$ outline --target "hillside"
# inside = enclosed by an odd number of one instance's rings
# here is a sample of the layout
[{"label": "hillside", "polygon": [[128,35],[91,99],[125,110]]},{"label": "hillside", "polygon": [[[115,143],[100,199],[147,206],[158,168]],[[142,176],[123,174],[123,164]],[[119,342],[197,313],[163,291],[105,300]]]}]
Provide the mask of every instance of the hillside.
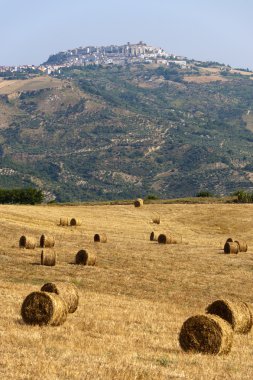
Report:
[{"label": "hillside", "polygon": [[253,89],[253,73],[237,70],[229,70],[215,64],[190,63],[186,69],[173,66],[165,67],[152,64],[134,64],[123,67],[118,65],[76,67],[64,68],[50,76],[38,75],[28,79],[0,80],[0,187],[26,186],[34,185],[43,189],[47,194],[47,199],[55,198],[60,201],[100,199],[120,199],[154,194],[160,197],[177,197],[194,195],[202,189],[219,195],[228,194],[240,188],[253,189],[252,133]]},{"label": "hillside", "polygon": [[[183,353],[178,342],[178,335],[184,321],[191,316],[204,312],[207,305],[219,298],[235,298],[252,304],[252,217],[253,205],[150,205],[137,209],[132,206],[27,206],[1,205],[0,252],[1,274],[1,305],[0,322],[1,342],[0,373],[2,379],[59,379],[116,380],[219,379],[252,380],[253,331],[246,335],[235,334],[231,352],[224,356],[213,356]],[[60,327],[25,326],[20,315],[21,303],[29,293],[39,290],[42,285],[54,281],[65,281],[77,284],[80,297],[78,310],[73,314],[69,314],[66,322]],[[38,240],[42,233],[55,235],[55,250],[59,258],[55,267],[40,266],[40,247],[33,250],[18,249],[20,235],[26,234],[34,237]],[[163,245],[149,241],[149,234],[154,229],[169,231],[176,235],[182,243],[174,245]],[[235,255],[222,254],[222,247],[228,237],[247,241],[249,248],[248,252]],[[97,254],[97,265],[93,267],[72,265],[77,251],[84,248]],[[82,224],[79,228],[57,226],[60,217],[74,217],[81,218]],[[93,235],[104,231],[108,238],[107,244],[93,243]],[[161,226],[152,224],[151,218],[158,213],[161,217]]]}]

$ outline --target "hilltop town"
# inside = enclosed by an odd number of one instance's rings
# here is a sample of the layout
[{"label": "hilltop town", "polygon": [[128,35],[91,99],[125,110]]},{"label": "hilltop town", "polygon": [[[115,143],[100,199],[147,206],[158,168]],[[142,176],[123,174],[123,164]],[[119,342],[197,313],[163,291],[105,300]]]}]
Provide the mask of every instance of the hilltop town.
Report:
[{"label": "hilltop town", "polygon": [[187,68],[187,61],[186,57],[177,56],[171,53],[167,53],[164,49],[148,45],[141,41],[139,43],[135,44],[128,43],[124,45],[114,45],[97,47],[95,46],[91,46],[81,47],[61,52],[50,56],[46,62],[38,66],[31,65],[13,66],[0,66],[0,73],[11,72],[18,72],[35,73],[39,71],[49,74],[59,70],[64,67],[94,65],[123,65],[139,63],[143,63],[150,64],[154,63],[167,66],[175,64],[183,68]]},{"label": "hilltop town", "polygon": [[96,47],[95,46],[81,47],[56,54],[57,55],[51,55],[45,65],[55,65],[74,66],[72,65],[82,66],[92,64],[113,65],[111,64],[120,65],[124,65],[134,63],[154,63],[168,65],[172,62],[184,67],[186,64],[186,58],[177,56],[166,52],[164,49],[148,45],[141,41],[138,44],[132,44],[128,43],[120,46],[115,45]]}]

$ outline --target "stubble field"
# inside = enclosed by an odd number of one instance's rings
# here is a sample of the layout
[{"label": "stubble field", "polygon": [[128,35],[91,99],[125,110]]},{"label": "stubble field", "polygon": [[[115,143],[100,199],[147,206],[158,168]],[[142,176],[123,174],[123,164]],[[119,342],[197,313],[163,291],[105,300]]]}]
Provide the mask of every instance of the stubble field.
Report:
[{"label": "stubble field", "polygon": [[[1,296],[0,311],[0,334],[1,340],[0,379],[111,379],[115,380],[150,379],[253,379],[253,332],[245,336],[235,335],[231,353],[226,356],[207,356],[183,353],[178,344],[178,335],[183,322],[190,316],[204,312],[205,307],[214,300],[221,297],[233,297],[252,303],[253,243],[252,229],[253,215],[253,205],[158,205],[154,204],[138,209],[128,206],[0,206],[0,292]],[[80,296],[79,306],[75,314],[69,314],[66,323],[58,327],[27,326],[21,321],[20,310],[23,299],[31,292],[38,290],[44,283],[58,280],[72,282],[77,285]],[[28,234],[38,238],[44,233],[55,235],[58,260],[56,267],[39,266],[41,249],[29,250],[19,249],[18,244],[21,235]],[[228,237],[246,240],[249,246],[248,252],[235,255],[222,255],[222,247]],[[172,231],[182,242],[176,245],[160,245],[149,240],[151,230]],[[97,253],[97,263],[95,267],[78,266],[73,264],[75,255],[80,248],[88,248]],[[62,227],[58,225],[60,217],[76,217],[82,220],[81,227]],[[108,239],[107,244],[93,243],[93,235],[98,232],[106,232]],[[154,225],[151,218],[156,214],[161,215],[161,226]]]},{"label": "stubble field", "polygon": [[0,95],[9,95],[15,93],[19,91],[30,91],[49,88],[61,87],[62,83],[58,80],[55,78],[51,78],[48,76],[42,76],[24,80],[2,80],[0,77]]}]

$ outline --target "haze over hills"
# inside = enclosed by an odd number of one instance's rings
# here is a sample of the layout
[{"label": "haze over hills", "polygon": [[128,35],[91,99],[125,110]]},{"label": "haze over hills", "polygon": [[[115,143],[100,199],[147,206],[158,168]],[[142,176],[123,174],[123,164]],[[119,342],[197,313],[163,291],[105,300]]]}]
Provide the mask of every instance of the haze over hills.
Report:
[{"label": "haze over hills", "polygon": [[[125,51],[111,47],[112,52],[104,50],[95,51],[71,51],[52,56],[40,68],[13,70],[5,70],[1,73],[0,86],[0,187],[37,186],[48,194],[48,199],[55,198],[60,201],[127,198],[142,195],[154,194],[160,197],[174,197],[195,195],[199,190],[208,190],[217,195],[228,194],[240,188],[253,190],[252,132],[253,128],[253,73],[246,70],[238,70],[213,62],[199,62],[171,55],[157,48],[157,56],[150,57],[154,52],[145,50],[147,45],[142,43],[144,51]],[[96,60],[89,60],[94,55]]]}]

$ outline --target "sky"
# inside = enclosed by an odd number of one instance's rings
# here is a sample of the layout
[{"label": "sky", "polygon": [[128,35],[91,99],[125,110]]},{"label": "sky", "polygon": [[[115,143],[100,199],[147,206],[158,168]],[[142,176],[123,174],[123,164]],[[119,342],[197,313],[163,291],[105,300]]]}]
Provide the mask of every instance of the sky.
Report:
[{"label": "sky", "polygon": [[135,43],[143,41],[148,44],[163,48],[169,53],[205,61],[216,61],[238,67],[253,69],[253,52],[251,40],[253,33],[253,0],[235,0],[70,0],[14,0],[10,1],[0,0],[1,21],[0,26],[0,65],[14,65],[31,64],[38,65],[46,61],[51,54],[81,46],[93,45],[98,46],[116,44],[120,45],[128,42]]}]

